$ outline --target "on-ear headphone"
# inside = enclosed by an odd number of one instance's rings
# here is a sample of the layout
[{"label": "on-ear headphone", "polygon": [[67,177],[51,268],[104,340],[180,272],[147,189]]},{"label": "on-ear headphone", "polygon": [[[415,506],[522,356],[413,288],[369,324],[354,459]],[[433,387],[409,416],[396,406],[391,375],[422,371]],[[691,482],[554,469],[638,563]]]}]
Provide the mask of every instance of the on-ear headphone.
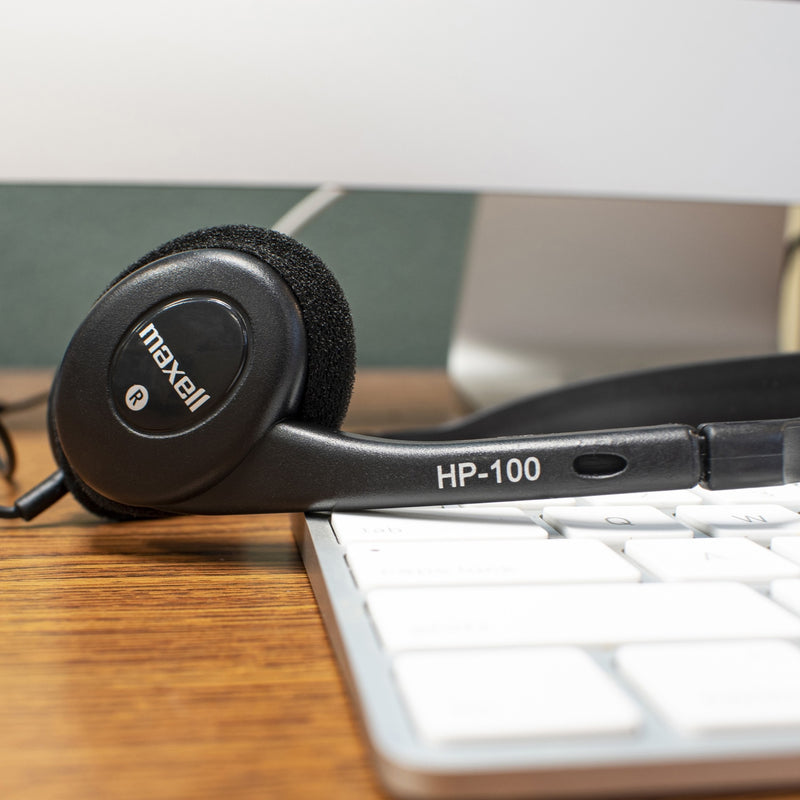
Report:
[{"label": "on-ear headphone", "polygon": [[355,374],[355,340],[347,302],[333,275],[311,251],[283,234],[248,226],[224,226],[193,232],[166,243],[125,270],[98,299],[69,344],[52,386],[48,409],[49,433],[59,471],[1,515],[32,518],[68,490],[91,511],[115,519],[194,513],[252,513],[430,505],[678,488],[701,484],[713,489],[800,481],[800,356],[790,354],[660,369],[576,385],[529,398],[435,429],[370,437],[340,432]]}]

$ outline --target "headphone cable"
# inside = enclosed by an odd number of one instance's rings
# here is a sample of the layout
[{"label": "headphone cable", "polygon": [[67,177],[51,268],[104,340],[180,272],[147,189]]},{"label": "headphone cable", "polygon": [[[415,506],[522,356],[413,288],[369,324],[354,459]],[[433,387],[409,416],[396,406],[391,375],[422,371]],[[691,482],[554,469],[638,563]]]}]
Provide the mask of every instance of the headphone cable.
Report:
[{"label": "headphone cable", "polygon": [[[10,482],[16,467],[16,453],[10,433],[0,418],[0,475]],[[0,414],[14,413],[27,410],[47,402],[50,391],[42,392],[11,402],[0,402]]]},{"label": "headphone cable", "polygon": [[[0,519],[17,519],[30,520],[52,505],[68,492],[63,472],[58,470],[32,489],[20,496],[12,506],[0,506]],[[16,454],[11,435],[0,419],[0,475],[10,482],[17,464]],[[50,392],[42,392],[16,401],[5,403],[0,401],[0,414],[24,411],[46,402]]]},{"label": "headphone cable", "polygon": [[51,506],[65,495],[68,491],[66,481],[62,471],[58,470],[32,489],[20,496],[15,502],[13,506],[0,506],[0,519],[23,519],[27,522]]}]

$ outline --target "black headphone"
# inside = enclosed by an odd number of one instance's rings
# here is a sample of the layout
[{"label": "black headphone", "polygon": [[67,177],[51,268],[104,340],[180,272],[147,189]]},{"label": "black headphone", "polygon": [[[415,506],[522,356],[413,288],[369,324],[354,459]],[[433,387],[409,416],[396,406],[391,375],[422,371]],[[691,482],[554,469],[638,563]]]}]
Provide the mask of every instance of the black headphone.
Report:
[{"label": "black headphone", "polygon": [[429,505],[680,488],[701,483],[712,489],[799,481],[800,475],[800,383],[800,356],[789,354],[648,371],[576,385],[526,399],[435,429],[369,437],[341,432],[355,373],[355,339],[347,303],[333,275],[313,253],[286,235],[249,226],[224,226],[193,232],[166,243],[125,270],[99,298],[69,344],[51,390],[48,413],[50,437],[59,471],[2,514],[30,519],[69,490],[89,510],[115,520],[188,513],[252,513]]}]

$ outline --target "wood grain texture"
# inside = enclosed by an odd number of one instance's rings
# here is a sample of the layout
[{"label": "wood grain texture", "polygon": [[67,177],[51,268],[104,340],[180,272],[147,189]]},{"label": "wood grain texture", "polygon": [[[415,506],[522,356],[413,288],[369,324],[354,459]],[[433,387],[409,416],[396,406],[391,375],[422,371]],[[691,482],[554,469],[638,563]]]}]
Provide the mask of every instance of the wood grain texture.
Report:
[{"label": "wood grain texture", "polygon": [[[0,543],[0,787],[1,800],[192,800],[270,798],[349,798],[375,800],[384,796],[378,787],[291,534],[288,515],[188,518],[123,524],[106,523],[92,517],[68,498],[31,523],[3,522]],[[459,406],[442,374],[386,374],[361,376],[349,423],[353,427],[431,423],[451,415]],[[12,420],[20,458],[17,486],[0,486],[0,503],[7,503],[53,469],[40,411]],[[0,397],[20,396],[47,381],[47,375],[7,373],[0,382]]]},{"label": "wood grain texture", "polygon": [[[94,518],[68,497],[31,523],[3,522],[0,553],[0,796],[5,800],[187,798],[368,798],[381,796],[373,775],[285,515],[185,518],[114,525]],[[458,405],[441,373],[388,373],[360,378],[349,423],[355,427],[429,423],[449,416]],[[6,504],[54,469],[44,431],[44,413],[41,409],[10,418],[20,459],[15,486],[0,486],[0,503]],[[0,385],[2,399],[18,398],[47,385],[49,373],[6,373]]]}]

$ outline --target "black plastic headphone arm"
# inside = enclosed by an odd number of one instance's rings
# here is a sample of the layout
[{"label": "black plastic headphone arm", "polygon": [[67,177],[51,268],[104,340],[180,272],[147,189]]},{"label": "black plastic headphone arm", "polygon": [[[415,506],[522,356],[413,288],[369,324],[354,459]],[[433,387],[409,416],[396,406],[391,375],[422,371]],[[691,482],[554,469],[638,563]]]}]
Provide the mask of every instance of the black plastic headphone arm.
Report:
[{"label": "black plastic headphone arm", "polygon": [[203,493],[163,510],[181,513],[262,513],[266,511],[319,511],[451,504],[693,487],[702,476],[701,437],[689,426],[671,425],[635,429],[452,442],[403,442],[349,434],[292,422],[282,422],[273,427],[233,473]]}]

